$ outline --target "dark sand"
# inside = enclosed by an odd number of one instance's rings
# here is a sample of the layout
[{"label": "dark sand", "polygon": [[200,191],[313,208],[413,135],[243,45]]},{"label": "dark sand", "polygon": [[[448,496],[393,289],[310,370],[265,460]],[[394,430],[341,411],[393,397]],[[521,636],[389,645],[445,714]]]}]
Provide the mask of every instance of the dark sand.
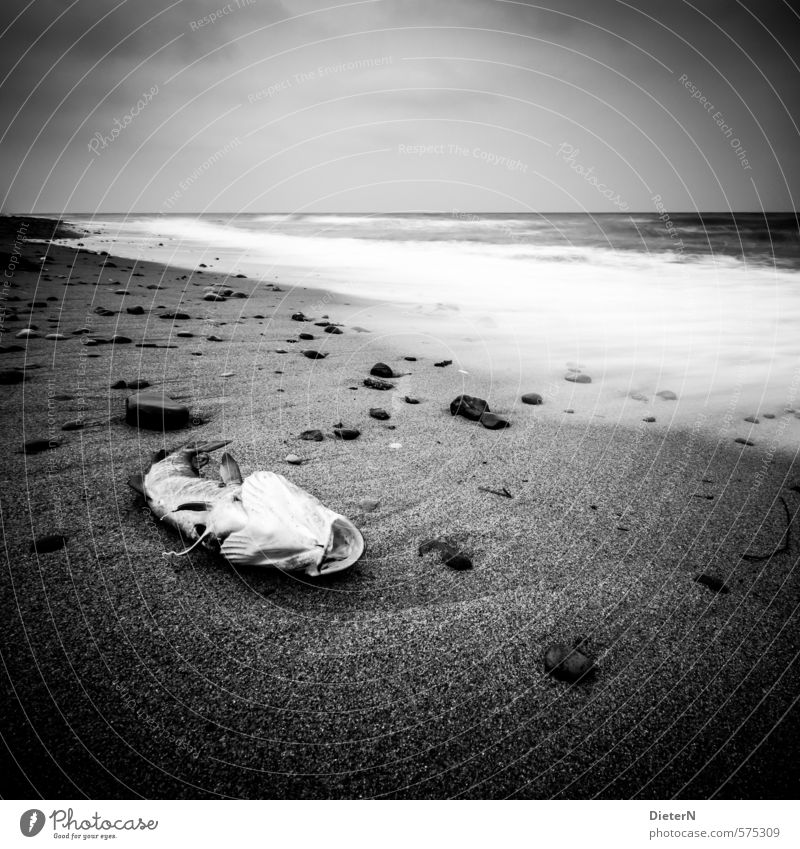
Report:
[{"label": "dark sand", "polygon": [[[783,421],[762,422],[764,436],[753,448],[659,423],[615,428],[581,409],[581,387],[539,408],[519,404],[519,389],[433,365],[435,358],[349,327],[352,307],[309,288],[273,292],[251,279],[226,281],[251,297],[210,304],[199,299],[206,284],[224,277],[113,259],[61,247],[27,244],[23,256],[49,255],[44,273],[16,270],[6,292],[2,345],[23,344],[24,352],[0,354],[0,369],[28,366],[25,383],[0,387],[4,452],[1,501],[4,544],[2,643],[5,667],[2,733],[9,750],[6,797],[437,797],[620,798],[797,797],[798,530],[792,526],[786,550],[762,561],[742,559],[780,546],[788,512],[794,521],[800,501],[790,452],[767,453],[770,431]],[[239,571],[204,551],[169,560],[161,552],[181,547],[179,538],[154,522],[126,481],[159,447],[226,437],[245,474],[260,468],[279,471],[358,523],[367,542],[367,555],[349,573],[315,582],[259,570]],[[204,423],[168,435],[138,431],[123,422],[126,391],[109,389],[115,381],[143,378],[184,400]],[[580,637],[600,668],[593,681],[572,687],[544,676],[542,658],[547,645]],[[514,425],[497,433],[448,414],[448,403],[463,390],[484,397]],[[458,539],[476,566],[458,573],[416,552],[419,541],[444,533]],[[84,347],[73,331],[85,326],[107,339],[115,333],[177,347],[144,349],[131,344]],[[378,359],[411,373],[390,393],[361,386]],[[296,434],[316,426],[329,433],[338,421],[363,431],[355,442],[301,442]],[[297,309],[344,323],[342,336],[289,319]],[[32,555],[32,539],[57,531],[70,537],[65,550]],[[68,340],[13,339],[30,319],[44,333],[59,328]],[[54,450],[25,457],[22,442],[35,438],[62,440]],[[692,580],[702,572],[723,578],[731,592],[718,595]],[[193,320],[171,322],[154,316],[179,305]],[[62,424],[82,416],[98,425],[63,433]],[[12,243],[20,222],[2,219],[3,239]],[[318,362],[300,356],[305,347],[331,352]],[[392,413],[388,423],[368,418],[376,405]],[[51,226],[37,222],[26,235],[50,236]],[[314,342],[290,344],[300,330],[315,333]],[[153,313],[129,317],[124,309],[137,303]],[[378,498],[379,509],[365,514],[358,502]],[[108,318],[93,314],[96,305],[123,312]],[[291,452],[308,459],[301,467],[283,462]],[[513,499],[480,490],[507,488]]]}]

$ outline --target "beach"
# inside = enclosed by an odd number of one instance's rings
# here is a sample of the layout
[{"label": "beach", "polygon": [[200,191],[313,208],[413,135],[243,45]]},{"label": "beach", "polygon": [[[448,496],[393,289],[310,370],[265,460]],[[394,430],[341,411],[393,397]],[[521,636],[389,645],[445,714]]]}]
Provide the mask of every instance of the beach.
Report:
[{"label": "beach", "polygon": [[[77,246],[81,225],[4,217],[3,372],[25,373],[2,386],[4,581],[5,736],[12,798],[750,798],[794,798],[797,793],[798,512],[797,417],[770,397],[750,423],[737,402],[730,418],[696,404],[681,416],[666,397],[603,396],[601,379],[585,385],[563,379],[593,364],[558,361],[558,376],[481,368],[437,328],[437,304],[420,310],[325,287],[325,274],[275,267],[267,280],[242,267],[240,278],[204,259],[205,268],[138,261]],[[154,451],[223,438],[245,474],[262,469],[281,473],[357,524],[367,544],[363,559],[343,574],[315,580],[258,569],[237,569],[201,548],[179,558],[180,538],[154,519],[126,479],[147,468]],[[127,390],[111,386],[143,379],[191,408],[190,427],[165,434],[137,429],[124,421]],[[597,664],[592,678],[571,684],[546,675],[542,656],[553,643],[577,645]],[[463,392],[483,399],[512,426],[494,431],[450,413],[450,402]],[[418,551],[421,542],[441,535],[453,538],[475,567],[459,572]],[[403,374],[387,392],[363,385],[378,361]],[[63,549],[36,554],[32,542],[51,533],[68,537]],[[201,298],[208,284],[243,293],[214,303]],[[352,442],[332,438],[338,424],[361,431]],[[318,427],[326,436],[320,443],[299,440],[299,433]],[[37,453],[23,452],[33,438],[53,446]],[[522,393],[542,394],[542,405],[522,404]],[[326,333],[315,320],[340,324],[341,334]],[[160,320],[159,314],[178,309],[191,318]],[[705,574],[725,585],[719,591],[696,579]],[[87,347],[85,338],[130,339]],[[391,415],[382,422],[368,415],[377,406]],[[328,355],[316,361],[301,355],[310,348]],[[39,336],[14,338],[31,323]],[[61,430],[80,418],[83,429]]]}]

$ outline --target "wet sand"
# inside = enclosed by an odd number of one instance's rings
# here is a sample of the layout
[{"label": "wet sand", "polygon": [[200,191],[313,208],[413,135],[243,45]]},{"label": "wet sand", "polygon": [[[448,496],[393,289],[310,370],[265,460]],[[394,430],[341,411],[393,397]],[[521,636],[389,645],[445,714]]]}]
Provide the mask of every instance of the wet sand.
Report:
[{"label": "wet sand", "polygon": [[[654,403],[656,423],[643,423],[635,407],[622,425],[597,416],[587,387],[567,383],[554,399],[544,388],[434,365],[449,353],[425,330],[394,337],[368,331],[369,303],[295,285],[278,274],[279,293],[251,278],[240,279],[29,242],[21,256],[49,255],[42,273],[16,267],[5,290],[2,346],[18,344],[25,350],[0,354],[3,371],[25,368],[26,380],[0,388],[4,453],[1,498],[6,567],[3,580],[4,734],[12,755],[10,797],[430,797],[621,798],[796,797],[798,540],[794,526],[775,556],[752,560],[780,548],[800,505],[797,464],[785,441],[795,417],[784,413],[744,429],[755,445],[736,444],[731,434],[669,425],[669,402]],[[245,475],[260,468],[279,471],[358,524],[368,545],[364,558],[348,573],[317,582],[260,570],[235,570],[206,551],[166,559],[181,540],[154,522],[126,478],[146,467],[152,452],[193,440],[226,438]],[[194,425],[167,435],[137,430],[124,423],[125,391],[109,388],[118,380],[145,379],[191,407]],[[593,680],[571,686],[544,675],[542,657],[549,644],[578,640],[599,666]],[[449,402],[462,391],[485,398],[513,427],[496,432],[449,414]],[[459,573],[416,551],[421,540],[445,534],[456,539],[475,565]],[[388,393],[367,389],[362,382],[377,360],[407,374]],[[362,430],[357,441],[300,442],[299,432],[316,427],[329,434],[338,422]],[[36,556],[32,540],[53,532],[68,536],[66,548]],[[210,281],[247,294],[215,304],[200,299]],[[74,332],[83,327],[102,339],[123,333],[132,342],[86,347]],[[343,324],[341,336],[290,318],[297,312]],[[13,338],[29,322],[67,339]],[[61,442],[51,450],[25,456],[22,444],[34,437]],[[719,594],[692,580],[704,572],[725,582],[730,592]],[[3,239],[13,245],[21,222],[3,219]],[[543,393],[543,406],[520,405],[520,393]],[[156,318],[170,308],[190,313],[186,322]],[[368,417],[370,407],[384,407],[392,416],[385,423]],[[81,431],[62,431],[62,425],[79,417],[91,423]],[[301,356],[306,347],[329,353],[322,361]],[[27,236],[51,234],[40,222],[28,226]],[[381,502],[371,513],[359,506],[365,497]],[[308,461],[293,467],[283,459],[292,452]]]}]

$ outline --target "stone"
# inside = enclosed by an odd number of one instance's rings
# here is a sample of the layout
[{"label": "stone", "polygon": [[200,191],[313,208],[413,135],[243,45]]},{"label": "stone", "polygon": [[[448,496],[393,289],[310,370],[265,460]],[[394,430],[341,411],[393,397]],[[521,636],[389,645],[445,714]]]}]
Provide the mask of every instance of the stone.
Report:
[{"label": "stone", "polygon": [[61,444],[59,440],[49,439],[33,439],[24,443],[23,452],[27,455],[40,453],[44,451],[56,448]]},{"label": "stone", "polygon": [[347,441],[354,440],[360,436],[360,431],[356,429],[350,428],[338,427],[333,430],[335,437]]},{"label": "stone", "polygon": [[403,360],[411,362],[416,362],[417,360],[417,358],[412,356],[407,356],[403,358],[405,359]]},{"label": "stone", "polygon": [[113,389],[127,389],[128,387],[127,382],[123,380],[119,380],[110,386]]},{"label": "stone", "polygon": [[302,312],[300,312],[292,314],[291,319],[294,321],[303,322],[307,320],[305,316]]},{"label": "stone", "polygon": [[304,357],[314,360],[325,359],[329,354],[311,350],[306,350],[302,352]]},{"label": "stone", "polygon": [[596,668],[592,660],[576,647],[565,644],[558,643],[550,646],[546,649],[544,656],[544,667],[545,673],[557,679],[571,683],[578,683],[591,677],[595,673]]},{"label": "stone", "polygon": [[370,375],[380,378],[392,378],[397,377],[391,367],[385,363],[379,362],[374,365],[370,370]]},{"label": "stone", "polygon": [[767,413],[766,413],[762,416],[766,419],[767,419],[771,420],[776,418],[775,414]]},{"label": "stone", "polygon": [[136,427],[155,430],[172,430],[184,427],[189,423],[190,413],[188,407],[172,399],[164,393],[159,391],[145,391],[129,396],[126,401],[126,422]]},{"label": "stone", "polygon": [[504,429],[510,427],[510,422],[495,414],[490,412],[482,414],[479,420],[480,422],[485,428],[495,430]]},{"label": "stone", "polygon": [[25,350],[24,346],[19,345],[15,344],[10,344],[12,345],[0,346],[0,354],[4,354],[24,351]]},{"label": "stone", "polygon": [[140,304],[135,306],[127,307],[126,312],[131,315],[141,315],[145,314],[145,310]]},{"label": "stone", "polygon": [[420,403],[419,400],[411,396],[405,396],[405,399],[404,399],[407,404],[415,405]]},{"label": "stone", "polygon": [[757,416],[749,416],[744,418],[744,421],[750,423],[755,424],[759,424],[760,422]]},{"label": "stone", "polygon": [[37,554],[50,553],[64,548],[68,540],[68,537],[59,533],[54,534],[49,534],[41,536],[34,540],[31,546],[31,552]]},{"label": "stone", "polygon": [[306,441],[313,441],[320,442],[324,440],[324,436],[321,430],[317,429],[310,429],[302,432],[299,436],[300,439]]},{"label": "stone", "polygon": [[182,331],[178,331],[176,334],[177,337],[182,338],[193,338],[194,334],[190,331],[184,331],[186,330]]},{"label": "stone", "polygon": [[740,444],[747,446],[754,446],[755,443],[748,439],[739,437],[734,440],[734,442]]},{"label": "stone", "polygon": [[178,320],[190,320],[191,316],[185,312],[173,311],[169,311],[159,315],[159,319]]},{"label": "stone", "polygon": [[648,417],[644,417],[642,421],[646,423],[654,423],[656,422],[656,418],[652,416],[646,416]]},{"label": "stone", "polygon": [[223,338],[219,337],[213,334],[209,336],[208,335],[207,340],[213,342],[223,342],[224,340]]},{"label": "stone", "polygon": [[121,335],[116,335],[111,338],[110,343],[113,344],[132,344],[132,339],[128,337]]},{"label": "stone", "polygon": [[490,412],[488,404],[485,400],[469,395],[463,394],[456,397],[450,404],[450,411],[453,416],[459,415],[473,421],[478,421],[486,413]]},{"label": "stone", "polygon": [[15,334],[15,338],[37,338],[41,336],[39,332],[34,329],[26,328],[19,331]]},{"label": "stone", "polygon": [[709,589],[718,594],[728,594],[730,591],[729,587],[720,579],[717,577],[703,573],[694,577],[693,581]]},{"label": "stone", "polygon": [[68,338],[65,334],[59,333],[50,333],[45,335],[45,340],[51,340],[55,341],[60,340],[64,340]]},{"label": "stone", "polygon": [[673,391],[669,390],[663,390],[656,393],[656,396],[661,398],[664,400],[670,400],[672,401],[677,400],[678,396]]},{"label": "stone", "polygon": [[369,388],[381,391],[387,391],[395,388],[394,384],[388,382],[377,378],[367,378],[363,380],[363,385]]},{"label": "stone", "polygon": [[435,367],[439,367],[441,368],[446,367],[452,364],[453,360],[444,360],[433,364]]},{"label": "stone", "polygon": [[304,332],[299,334],[298,338],[305,341],[312,340],[315,338],[313,334]]},{"label": "stone", "polygon": [[224,295],[213,292],[208,292],[203,295],[203,301],[220,302],[227,300]]},{"label": "stone", "polygon": [[325,327],[324,329],[326,333],[337,335],[341,335],[343,331],[339,328],[330,324],[329,326]]},{"label": "stone", "polygon": [[521,399],[522,403],[530,405],[539,405],[543,404],[543,399],[541,395],[537,393],[527,393],[523,395],[522,394]]},{"label": "stone", "polygon": [[566,381],[582,384],[589,384],[593,381],[589,375],[581,373],[568,373],[565,377]]},{"label": "stone", "polygon": [[285,457],[285,462],[294,465],[301,465],[303,461],[302,458],[295,454],[290,454]]},{"label": "stone", "polygon": [[390,414],[385,410],[381,408],[370,408],[369,412],[369,416],[374,419],[383,421],[390,419]]}]

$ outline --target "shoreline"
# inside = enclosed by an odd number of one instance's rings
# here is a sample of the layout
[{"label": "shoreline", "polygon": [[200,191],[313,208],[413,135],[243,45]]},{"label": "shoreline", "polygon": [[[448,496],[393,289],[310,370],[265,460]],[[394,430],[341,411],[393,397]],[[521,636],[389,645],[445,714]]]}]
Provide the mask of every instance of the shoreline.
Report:
[{"label": "shoreline", "polygon": [[[31,320],[45,333],[57,326],[67,340],[27,339],[23,351],[2,353],[3,371],[27,365],[25,382],[3,386],[4,489],[2,507],[9,567],[3,602],[17,613],[3,626],[13,681],[20,684],[34,660],[43,674],[17,690],[23,709],[9,710],[8,735],[31,778],[16,777],[23,796],[75,794],[106,798],[134,795],[209,797],[475,796],[697,798],[794,793],[797,773],[790,742],[799,725],[795,711],[767,737],[798,691],[795,651],[798,541],[786,526],[781,497],[792,525],[799,509],[796,452],[777,444],[739,445],[664,422],[630,427],[598,418],[579,384],[554,397],[539,386],[508,386],[491,373],[460,374],[444,347],[410,326],[403,340],[354,330],[375,305],[278,283],[280,293],[256,281],[99,255],[50,244],[46,275],[17,267],[9,289],[20,320],[4,321],[2,345],[20,344],[11,331]],[[160,555],[178,539],[149,522],[125,482],[166,439],[120,422],[127,391],[108,388],[117,380],[145,379],[189,404],[201,425],[168,436],[169,445],[196,438],[228,438],[244,473],[264,468],[279,471],[358,524],[368,545],[364,559],[338,580],[315,583],[256,570],[236,572],[206,552],[168,561]],[[541,657],[548,644],[579,639],[600,668],[592,683],[570,687],[543,675]],[[449,401],[464,392],[486,398],[512,428],[494,432],[449,413]],[[440,534],[454,537],[476,566],[462,574],[416,552],[420,541]],[[386,393],[363,387],[370,368],[378,360],[408,372]],[[329,430],[339,422],[362,431],[357,441],[299,442],[305,428]],[[100,337],[124,334],[133,342],[85,347],[72,333],[89,322]],[[36,557],[30,538],[57,531],[70,537],[65,549]],[[243,290],[249,297],[204,303],[200,294],[208,280]],[[54,436],[60,446],[36,455],[21,454],[20,429],[27,439]],[[34,728],[58,762],[69,764],[80,781],[73,788],[38,748]],[[296,311],[344,325],[339,336],[290,318]],[[716,593],[694,579],[707,572],[725,583],[730,592]],[[188,311],[190,320],[161,321],[158,306]],[[544,406],[522,406],[518,396],[535,390],[546,396]],[[81,416],[101,425],[61,432],[61,424]],[[315,362],[295,352],[307,344],[329,354]],[[745,560],[775,550],[788,535],[787,549],[764,561]],[[43,246],[28,244],[21,256],[33,264]],[[389,421],[370,419],[370,407],[385,407]],[[307,461],[295,468],[283,460],[292,452]],[[131,317],[124,311],[137,303],[149,312]],[[178,347],[136,348],[142,340]],[[304,330],[316,339],[291,343]],[[55,719],[53,700],[70,725]]]}]

